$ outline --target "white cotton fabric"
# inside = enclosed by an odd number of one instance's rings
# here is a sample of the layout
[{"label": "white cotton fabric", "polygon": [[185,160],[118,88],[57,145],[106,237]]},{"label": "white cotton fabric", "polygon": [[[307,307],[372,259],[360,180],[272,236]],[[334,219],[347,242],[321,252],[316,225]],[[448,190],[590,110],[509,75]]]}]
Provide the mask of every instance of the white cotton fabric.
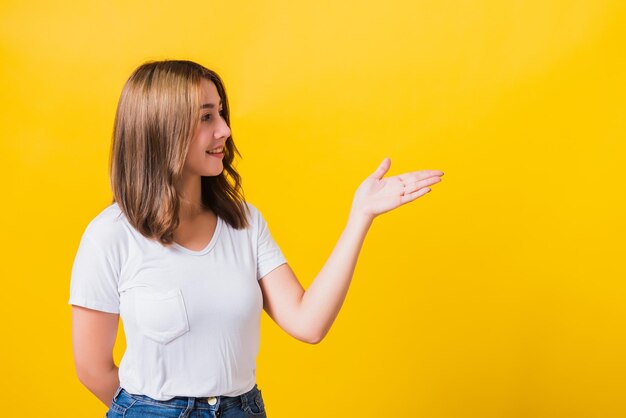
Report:
[{"label": "white cotton fabric", "polygon": [[168,400],[175,396],[236,396],[250,391],[256,382],[256,361],[260,340],[260,318],[263,304],[262,295],[258,281],[275,268],[287,261],[271,235],[265,219],[256,207],[246,201],[251,214],[249,229],[236,230],[218,216],[216,229],[211,240],[203,250],[194,251],[176,244],[169,248],[154,240],[147,239],[131,226],[116,202],[109,205],[88,224],[82,236],[72,267],[69,303],[110,313],[119,313],[122,319],[127,347],[119,366],[120,386],[132,394],[143,394],[158,400]]}]

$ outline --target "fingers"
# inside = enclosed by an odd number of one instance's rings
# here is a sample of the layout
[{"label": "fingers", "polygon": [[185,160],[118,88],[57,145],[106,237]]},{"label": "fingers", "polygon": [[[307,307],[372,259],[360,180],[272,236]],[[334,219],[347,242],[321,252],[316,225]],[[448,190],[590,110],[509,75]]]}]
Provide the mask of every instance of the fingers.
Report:
[{"label": "fingers", "polygon": [[416,191],[412,193],[408,193],[401,196],[401,204],[407,203],[416,199],[431,191],[431,189],[427,187]]},{"label": "fingers", "polygon": [[376,171],[369,176],[371,177],[380,180],[387,172],[389,170],[391,161],[389,157],[385,157],[376,170]]},{"label": "fingers", "polygon": [[440,170],[422,170],[418,171],[410,172],[399,175],[398,174],[398,178],[404,182],[408,183],[409,182],[413,182],[427,179],[433,177],[441,177],[445,174]]},{"label": "fingers", "polygon": [[440,177],[430,177],[422,180],[408,181],[404,182],[405,189],[404,194],[409,194],[417,191],[428,186],[438,183],[442,181]]},{"label": "fingers", "polygon": [[441,177],[445,174],[440,170],[420,170],[386,178],[388,182],[395,182],[399,184],[395,186],[400,188],[399,198],[401,205],[414,200],[430,192],[432,190],[429,186],[441,182]]}]

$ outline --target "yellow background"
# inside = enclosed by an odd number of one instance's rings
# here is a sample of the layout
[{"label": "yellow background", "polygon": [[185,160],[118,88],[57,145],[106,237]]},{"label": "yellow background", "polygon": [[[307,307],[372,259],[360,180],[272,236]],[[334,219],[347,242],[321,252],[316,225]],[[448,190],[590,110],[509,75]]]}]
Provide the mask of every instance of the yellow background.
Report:
[{"label": "yellow background", "polygon": [[[107,165],[115,108],[123,85],[133,69],[148,59],[192,59],[218,72],[224,79],[232,108],[232,134],[244,157],[238,163],[247,199],[261,208],[275,238],[304,286],[308,286],[326,261],[345,224],[353,192],[387,155],[392,161],[389,175],[424,169],[441,169],[446,175],[430,194],[376,219],[365,242],[346,302],[328,336],[317,346],[294,341],[264,314],[257,377],[271,418],[343,417],[506,418],[595,418],[626,417],[625,186],[626,3],[622,1],[343,1],[197,1],[77,2],[4,0],[0,6],[2,209],[2,287],[0,307],[3,320],[1,416],[102,417],[107,408],[77,381],[72,360],[69,291],[70,270],[80,237],[87,223],[110,202]],[[125,347],[121,329],[114,356],[118,365]]]}]

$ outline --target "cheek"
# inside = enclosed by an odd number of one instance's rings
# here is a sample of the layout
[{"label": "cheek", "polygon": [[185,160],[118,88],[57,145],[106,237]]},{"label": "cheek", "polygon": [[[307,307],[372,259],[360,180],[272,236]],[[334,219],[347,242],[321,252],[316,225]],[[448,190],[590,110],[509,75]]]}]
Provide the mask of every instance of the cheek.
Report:
[{"label": "cheek", "polygon": [[211,143],[212,133],[213,133],[211,129],[210,130],[206,124],[205,126],[198,130],[191,143],[189,147],[199,150],[207,150]]},{"label": "cheek", "polygon": [[197,161],[204,157],[204,153],[205,149],[203,148],[201,143],[197,141],[194,141],[189,144],[188,153],[187,151],[186,161],[189,162]]},{"label": "cheek", "polygon": [[205,142],[205,138],[206,134],[203,131],[199,130],[193,138],[189,145],[189,153],[196,152],[196,153],[202,150],[205,150],[206,148],[204,145],[206,141]]}]

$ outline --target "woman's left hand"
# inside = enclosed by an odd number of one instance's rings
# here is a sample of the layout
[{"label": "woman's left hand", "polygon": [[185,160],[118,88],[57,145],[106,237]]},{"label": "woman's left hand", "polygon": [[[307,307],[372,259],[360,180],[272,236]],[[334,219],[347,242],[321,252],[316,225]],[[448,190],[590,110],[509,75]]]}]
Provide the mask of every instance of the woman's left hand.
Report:
[{"label": "woman's left hand", "polygon": [[352,213],[362,216],[372,221],[376,216],[394,209],[402,205],[415,200],[431,190],[428,186],[440,182],[444,173],[439,170],[425,170],[410,172],[386,178],[382,178],[390,168],[391,160],[387,157],[382,162],[374,173],[367,177],[358,188],[353,199]]}]

